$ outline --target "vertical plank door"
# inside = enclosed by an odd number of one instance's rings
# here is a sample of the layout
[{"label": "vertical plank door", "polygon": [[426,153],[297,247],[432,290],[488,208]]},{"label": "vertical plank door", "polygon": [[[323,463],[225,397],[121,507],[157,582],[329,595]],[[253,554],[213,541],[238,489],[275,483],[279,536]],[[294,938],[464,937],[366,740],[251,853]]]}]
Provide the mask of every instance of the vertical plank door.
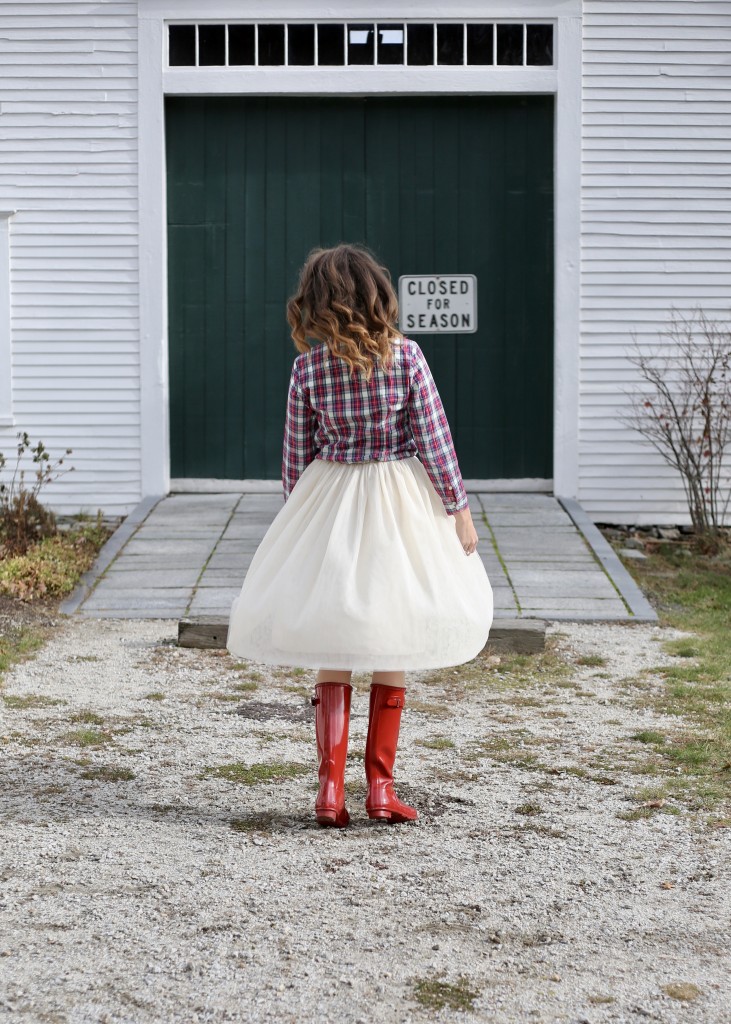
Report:
[{"label": "vertical plank door", "polygon": [[415,335],[432,365],[451,423],[464,476],[482,478],[551,477],[553,374],[553,109],[550,97],[376,97],[372,98],[169,98],[167,102],[168,238],[171,467],[173,477],[276,479],[280,476],[284,402],[294,351],[285,318],[286,300],[296,286],[297,272],[310,249],[343,241],[365,242],[390,269],[395,283],[400,274],[473,273],[478,278],[478,332],[470,335]]}]

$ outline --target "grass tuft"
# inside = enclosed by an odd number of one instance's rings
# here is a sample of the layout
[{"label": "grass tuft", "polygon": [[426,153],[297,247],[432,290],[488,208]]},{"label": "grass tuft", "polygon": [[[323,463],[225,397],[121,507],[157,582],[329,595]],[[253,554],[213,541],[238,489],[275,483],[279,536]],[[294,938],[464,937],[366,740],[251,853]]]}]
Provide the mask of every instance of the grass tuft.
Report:
[{"label": "grass tuft", "polygon": [[655,814],[655,809],[648,807],[639,807],[630,811],[620,812],[616,815],[618,819],[631,822],[650,818]]},{"label": "grass tuft", "polygon": [[680,982],[678,983],[672,983],[662,986],[662,990],[673,999],[684,1002],[693,1001],[701,995],[701,991],[694,983]]},{"label": "grass tuft", "polygon": [[537,803],[528,802],[515,807],[515,813],[528,816],[538,815],[543,813],[543,809]]},{"label": "grass tuft", "polygon": [[670,655],[681,658],[696,658],[701,654],[701,650],[696,642],[686,639],[666,641],[663,645],[664,650]]},{"label": "grass tuft", "polygon": [[418,745],[431,749],[439,750],[450,749],[455,748],[455,743],[449,738],[442,736],[437,736],[424,739],[418,739],[414,742]]},{"label": "grass tuft", "polygon": [[275,782],[282,782],[311,772],[311,767],[300,763],[290,762],[258,763],[249,766],[239,762],[205,768],[199,777],[203,778],[212,777],[221,778],[227,781],[251,786]]},{"label": "grass tuft", "polygon": [[666,740],[665,734],[652,730],[642,730],[630,736],[630,739],[641,743],[648,744],[664,745]]},{"label": "grass tuft", "polygon": [[414,984],[414,999],[423,1007],[434,1010],[440,1010],[446,1008],[457,1011],[472,1010],[474,1001],[478,998],[479,992],[473,989],[466,978],[461,975],[456,984],[451,984],[437,978],[417,979]]},{"label": "grass tuft", "polygon": [[104,719],[97,714],[88,710],[82,711],[72,715],[69,720],[73,722],[81,723],[91,725],[96,725],[100,726],[104,725]]},{"label": "grass tuft", "polygon": [[37,694],[28,694],[24,695],[3,695],[2,699],[6,707],[21,710],[37,708],[44,708],[67,703],[64,700]]},{"label": "grass tuft", "polygon": [[82,747],[94,747],[101,746],[112,741],[112,737],[110,733],[88,728],[81,728],[65,733],[62,738],[66,743]]},{"label": "grass tuft", "polygon": [[135,778],[135,773],[128,769],[102,765],[98,766],[89,767],[80,773],[80,777],[87,780],[110,782],[129,781]]},{"label": "grass tuft", "polygon": [[8,670],[12,665],[26,660],[34,655],[45,642],[47,631],[36,627],[23,627],[0,634],[0,674]]}]

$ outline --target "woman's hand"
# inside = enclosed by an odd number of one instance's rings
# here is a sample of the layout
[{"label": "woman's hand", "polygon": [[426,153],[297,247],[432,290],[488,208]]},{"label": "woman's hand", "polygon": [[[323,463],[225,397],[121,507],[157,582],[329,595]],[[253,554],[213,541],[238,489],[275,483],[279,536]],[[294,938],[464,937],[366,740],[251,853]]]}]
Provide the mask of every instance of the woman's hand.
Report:
[{"label": "woman's hand", "polygon": [[475,551],[478,543],[478,537],[472,521],[470,509],[465,509],[454,513],[457,534],[464,551],[468,555]]}]

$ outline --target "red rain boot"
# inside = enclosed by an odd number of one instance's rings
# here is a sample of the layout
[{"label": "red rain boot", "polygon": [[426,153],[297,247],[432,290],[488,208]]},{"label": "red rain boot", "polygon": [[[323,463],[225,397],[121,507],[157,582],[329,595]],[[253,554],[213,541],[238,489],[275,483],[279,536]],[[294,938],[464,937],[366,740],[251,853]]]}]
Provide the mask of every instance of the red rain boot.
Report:
[{"label": "red rain boot", "polygon": [[381,684],[371,684],[369,722],[365,753],[365,766],[368,789],[366,808],[369,818],[383,820],[393,824],[418,819],[417,811],[397,798],[393,786],[393,767],[397,748],[401,715],[404,704],[405,689]]},{"label": "red rain boot", "polygon": [[344,777],[347,752],[352,685],[325,681],[316,685],[312,703],[315,707],[315,725],[319,765],[319,790],[315,804],[316,818],[320,825],[342,828],[348,825],[350,818],[345,806]]}]

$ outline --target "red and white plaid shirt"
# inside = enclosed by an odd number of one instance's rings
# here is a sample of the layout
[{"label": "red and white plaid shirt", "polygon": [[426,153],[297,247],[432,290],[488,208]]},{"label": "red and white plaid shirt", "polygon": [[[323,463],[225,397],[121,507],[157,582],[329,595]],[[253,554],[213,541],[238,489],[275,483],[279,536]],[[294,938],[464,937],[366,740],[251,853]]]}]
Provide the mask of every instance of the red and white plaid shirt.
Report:
[{"label": "red and white plaid shirt", "polygon": [[394,343],[391,373],[376,365],[369,383],[360,374],[351,380],[347,362],[331,355],[323,342],[295,358],[289,387],[284,437],[282,472],[285,502],[305,468],[316,458],[338,462],[391,461],[418,455],[447,512],[452,513],[467,508],[468,502],[446,415],[435,383],[424,355],[417,343],[407,338]]}]

